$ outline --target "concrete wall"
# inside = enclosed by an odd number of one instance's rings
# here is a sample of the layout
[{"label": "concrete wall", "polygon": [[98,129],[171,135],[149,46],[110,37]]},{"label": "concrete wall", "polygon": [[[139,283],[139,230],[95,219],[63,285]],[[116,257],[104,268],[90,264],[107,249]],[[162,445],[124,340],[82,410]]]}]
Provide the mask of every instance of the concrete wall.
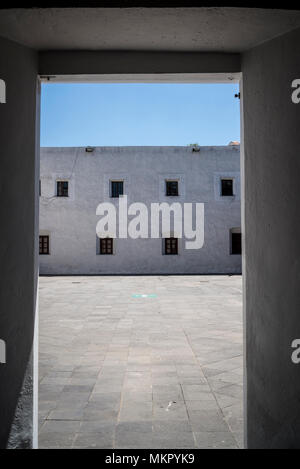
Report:
[{"label": "concrete wall", "polygon": [[[298,48],[300,34],[299,30],[258,47],[242,56],[245,139],[245,219],[246,283],[245,287],[246,299],[247,426],[249,447],[280,447],[291,448],[300,447],[300,408],[299,401],[300,389],[299,368],[291,362],[291,341],[300,337],[299,268],[300,251],[299,242],[299,180],[300,116],[299,105],[291,104],[291,80],[300,77],[300,58]],[[2,270],[0,305],[0,337],[7,342],[7,365],[0,364],[0,447],[6,446],[32,348],[36,282],[37,275],[34,252],[34,228],[36,220],[37,166],[35,143],[35,118],[36,56],[30,50],[0,39],[0,78],[7,82],[7,104],[0,104],[0,133],[2,149],[1,166],[1,194],[6,203],[1,205],[0,258]],[[55,65],[55,52],[45,59],[43,73],[63,73]],[[88,72],[74,53],[73,60],[76,65],[76,72],[83,74]],[[16,446],[30,445],[30,433],[27,438],[15,439]],[[182,71],[178,60],[178,68],[171,69],[174,73]],[[140,69],[137,62],[135,70]]]},{"label": "concrete wall", "polygon": [[[33,406],[31,357],[33,340],[37,273],[37,259],[35,255],[35,230],[37,226],[38,186],[38,161],[36,147],[36,127],[37,55],[28,49],[0,38],[0,78],[6,82],[6,104],[0,104],[1,169],[0,174],[1,207],[0,254],[1,278],[0,301],[0,338],[6,342],[6,364],[0,364],[0,448],[6,448],[10,434],[10,447],[32,447],[32,406]],[[28,369],[30,377],[25,373]],[[24,388],[21,394],[24,381]]]},{"label": "concrete wall", "polygon": [[245,238],[244,249],[246,260],[245,278],[247,398],[247,417],[248,447],[253,448],[300,448],[300,382],[299,367],[291,362],[291,344],[294,338],[300,338],[300,297],[299,293],[300,273],[300,198],[299,194],[300,160],[300,106],[291,102],[291,83],[296,78],[300,78],[300,57],[299,53],[300,29],[289,34],[267,43],[244,54],[242,64],[243,78],[244,134],[245,160]]},{"label": "concrete wall", "polygon": [[[93,153],[86,153],[84,148],[42,148],[41,153],[41,181],[40,234],[48,234],[50,238],[50,255],[40,255],[40,274],[139,274],[202,273],[241,273],[241,256],[230,254],[230,230],[241,226],[240,191],[240,158],[239,145],[226,147],[201,147],[200,152],[194,152],[188,147],[100,147],[95,149]],[[116,239],[114,243],[114,255],[110,256],[99,255],[99,241],[96,237],[96,226],[100,217],[96,215],[96,208],[100,202],[111,202],[118,207],[118,199],[110,198],[110,181],[114,179],[123,179],[125,193],[128,197],[128,205],[135,202],[143,202],[148,207],[150,215],[150,204],[156,202],[180,203],[189,202],[203,202],[205,206],[205,236],[203,249],[197,250],[185,250],[185,239],[179,240],[179,254],[174,256],[163,256],[163,239]],[[234,197],[220,197],[220,180],[222,176],[234,178]],[[175,179],[179,181],[179,197],[165,197],[165,179]],[[69,198],[56,197],[56,183],[58,179],[69,179]],[[161,229],[160,236],[166,237]]]},{"label": "concrete wall", "polygon": [[127,74],[131,75],[133,81],[137,79],[142,74],[151,74],[155,80],[155,75],[161,74],[161,79],[164,79],[165,74],[174,74],[178,73],[184,77],[185,74],[199,74],[210,75],[209,80],[215,81],[219,75],[225,74],[229,76],[241,72],[241,56],[237,53],[212,53],[192,52],[150,51],[118,50],[114,51],[82,50],[64,50],[57,51],[46,50],[39,52],[39,70],[41,75],[49,76],[54,78],[58,76],[70,76],[68,77],[82,76],[90,81],[94,76],[96,80],[99,75],[110,75]]}]

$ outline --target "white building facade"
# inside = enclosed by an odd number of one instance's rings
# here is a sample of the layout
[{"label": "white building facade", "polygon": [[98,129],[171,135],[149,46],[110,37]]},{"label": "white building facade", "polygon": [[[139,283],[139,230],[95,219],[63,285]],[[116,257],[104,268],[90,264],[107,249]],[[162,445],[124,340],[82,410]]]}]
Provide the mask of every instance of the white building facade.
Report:
[{"label": "white building facade", "polygon": [[[240,182],[240,145],[212,147],[129,147],[41,148],[40,199],[40,273],[46,275],[63,275],[146,274],[227,274],[241,273],[241,229]],[[158,238],[151,238],[151,207],[153,203],[179,203],[183,208],[185,203],[204,204],[204,243],[200,249],[186,249],[184,230],[182,238],[171,223],[171,233],[164,232],[161,225]],[[96,228],[100,218],[96,213],[99,204],[109,202],[118,209],[121,195],[126,195],[128,207],[134,203],[143,203],[149,209],[149,238],[119,238],[118,233],[109,232],[97,235]],[[128,216],[129,223],[133,216]]]}]

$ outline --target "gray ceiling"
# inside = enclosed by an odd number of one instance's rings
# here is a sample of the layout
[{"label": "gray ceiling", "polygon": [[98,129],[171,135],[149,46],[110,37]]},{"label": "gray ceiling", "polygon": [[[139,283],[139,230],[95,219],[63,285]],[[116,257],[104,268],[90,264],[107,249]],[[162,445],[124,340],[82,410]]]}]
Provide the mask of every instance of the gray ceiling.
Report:
[{"label": "gray ceiling", "polygon": [[40,9],[27,10],[13,9],[0,11],[0,31],[2,36],[39,50],[70,49],[110,50],[183,51],[199,51],[242,52],[263,42],[296,28],[300,27],[300,11],[251,9],[241,8],[221,8],[193,8],[151,9],[136,8],[124,9],[112,8]]}]

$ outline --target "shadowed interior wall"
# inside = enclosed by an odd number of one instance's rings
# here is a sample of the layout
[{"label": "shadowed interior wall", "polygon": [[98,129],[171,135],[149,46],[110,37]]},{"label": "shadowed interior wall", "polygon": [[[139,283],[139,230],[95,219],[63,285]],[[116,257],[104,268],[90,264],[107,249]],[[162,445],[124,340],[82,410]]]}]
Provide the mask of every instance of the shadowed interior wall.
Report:
[{"label": "shadowed interior wall", "polygon": [[[35,254],[35,228],[37,224],[38,190],[38,163],[36,143],[37,75],[37,55],[31,50],[0,38],[0,78],[6,82],[6,104],[0,104],[0,134],[1,148],[0,171],[1,217],[0,244],[1,284],[0,299],[0,338],[6,342],[6,364],[0,364],[0,448],[6,447],[23,383],[26,371],[31,368],[30,361],[33,340],[37,269],[37,260]],[[28,430],[29,434],[23,433],[20,439],[17,435],[11,435],[14,446],[25,447],[31,446],[31,425]],[[32,402],[32,389],[28,389],[28,381],[26,377],[26,392]],[[22,420],[21,409],[18,413],[18,421]],[[28,416],[28,407],[25,412]]]},{"label": "shadowed interior wall", "polygon": [[245,157],[245,228],[246,282],[245,295],[246,316],[247,414],[248,448],[300,448],[300,369],[291,360],[293,338],[300,338],[300,297],[299,292],[300,242],[300,198],[299,194],[300,160],[300,105],[293,104],[291,98],[292,91],[291,84],[295,78],[300,78],[300,57],[299,53],[300,29],[251,50],[243,56],[242,66],[243,74],[244,135]]},{"label": "shadowed interior wall", "polygon": [[206,53],[178,52],[124,51],[97,51],[93,50],[55,51],[41,51],[39,54],[39,71],[41,75],[53,76],[60,75],[89,75],[130,74],[134,75],[147,74],[166,74],[178,73],[182,74],[195,73],[213,74],[228,73],[227,74],[240,72],[241,67],[240,58],[240,54],[228,53]]}]

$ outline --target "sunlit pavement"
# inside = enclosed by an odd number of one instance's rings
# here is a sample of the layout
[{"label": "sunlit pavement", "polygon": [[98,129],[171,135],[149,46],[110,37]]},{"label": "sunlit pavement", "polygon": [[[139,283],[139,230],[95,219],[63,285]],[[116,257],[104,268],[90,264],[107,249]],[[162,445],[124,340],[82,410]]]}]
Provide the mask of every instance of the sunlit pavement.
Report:
[{"label": "sunlit pavement", "polygon": [[40,421],[39,448],[236,448],[243,446],[242,384],[243,380],[242,347],[242,276],[204,276],[90,277],[40,277],[40,378],[39,399]]}]

